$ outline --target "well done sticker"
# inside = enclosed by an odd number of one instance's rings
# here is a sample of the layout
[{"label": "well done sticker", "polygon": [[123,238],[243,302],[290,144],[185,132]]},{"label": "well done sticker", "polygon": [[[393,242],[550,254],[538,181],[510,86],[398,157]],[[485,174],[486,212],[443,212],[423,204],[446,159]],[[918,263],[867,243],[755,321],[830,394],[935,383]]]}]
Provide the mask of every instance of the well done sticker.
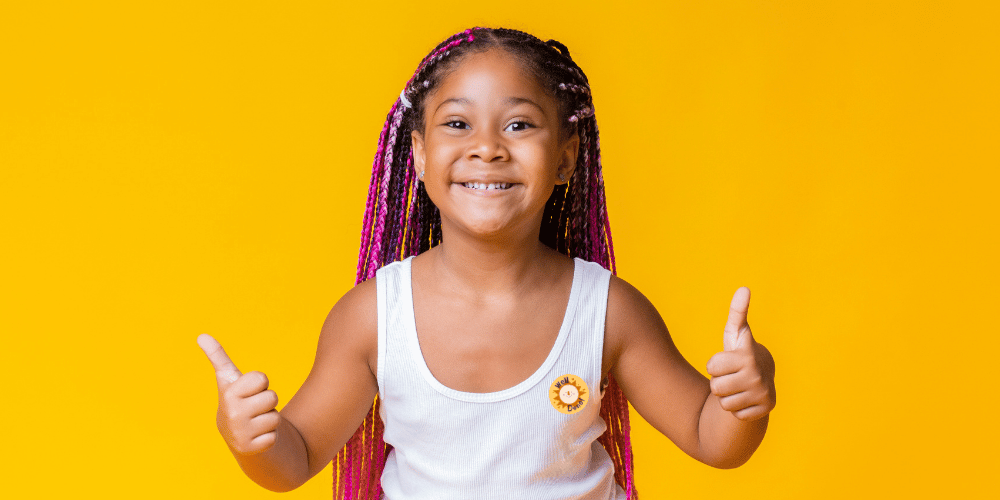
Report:
[{"label": "well done sticker", "polygon": [[578,412],[585,407],[589,398],[589,390],[587,385],[581,378],[571,374],[567,374],[559,377],[553,382],[550,388],[550,402],[555,409],[565,414],[573,414]]}]

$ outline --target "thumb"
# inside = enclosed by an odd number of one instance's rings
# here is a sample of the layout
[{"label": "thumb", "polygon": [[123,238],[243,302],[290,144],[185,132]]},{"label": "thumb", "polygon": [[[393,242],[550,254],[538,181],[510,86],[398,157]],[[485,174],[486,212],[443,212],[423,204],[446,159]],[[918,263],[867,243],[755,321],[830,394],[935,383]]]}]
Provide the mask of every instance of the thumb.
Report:
[{"label": "thumb", "polygon": [[221,390],[236,381],[242,374],[228,356],[218,341],[208,334],[201,334],[197,339],[198,344],[209,359],[215,370],[220,391]]},{"label": "thumb", "polygon": [[750,332],[747,318],[750,296],[750,290],[746,287],[741,287],[734,294],[731,303],[728,319],[724,331],[724,350],[727,351],[733,350],[747,343],[752,338]]}]

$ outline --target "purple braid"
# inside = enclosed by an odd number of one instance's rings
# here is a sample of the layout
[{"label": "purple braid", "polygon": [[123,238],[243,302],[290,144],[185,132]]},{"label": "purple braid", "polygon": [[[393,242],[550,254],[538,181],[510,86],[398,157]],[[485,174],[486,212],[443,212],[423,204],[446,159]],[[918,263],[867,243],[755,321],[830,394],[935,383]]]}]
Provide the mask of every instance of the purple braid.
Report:
[{"label": "purple braid", "polygon": [[588,230],[592,253],[592,258],[601,258],[604,253],[604,247],[602,239],[597,236],[602,231],[603,220],[598,221],[600,188],[601,188],[597,160],[592,157],[591,162],[592,167],[589,170],[590,177],[589,184],[592,188],[588,191],[589,203],[587,204],[588,216]]},{"label": "purple braid", "polygon": [[[387,204],[390,214],[387,219],[385,234],[390,235],[383,238],[381,253],[393,261],[399,258],[400,241],[404,232],[405,212],[407,201],[404,195],[407,189],[406,182],[411,170],[412,162],[410,152],[406,151],[407,169],[393,169],[389,184],[389,191],[387,199]],[[405,141],[399,141],[396,148],[401,150],[395,154],[402,155],[405,149]]]},{"label": "purple braid", "polygon": [[404,181],[400,186],[398,198],[401,202],[406,204],[403,210],[400,210],[399,217],[394,227],[395,231],[389,234],[398,234],[398,237],[394,243],[393,247],[389,249],[389,254],[396,257],[401,257],[398,252],[404,251],[404,243],[406,232],[407,211],[412,204],[412,197],[404,196],[408,194],[411,188],[413,175],[412,162],[412,152],[407,159],[407,166]]},{"label": "purple braid", "polygon": [[371,247],[376,252],[370,268],[377,269],[382,266],[385,256],[380,252],[383,236],[388,209],[389,182],[392,174],[392,169],[384,166],[392,166],[393,155],[397,134],[402,118],[404,107],[397,103],[395,111],[392,118],[393,122],[385,152],[385,159],[383,163],[383,171],[380,189],[380,196],[378,201],[377,222],[374,229],[373,241]]},{"label": "purple braid", "polygon": [[[364,215],[361,239],[363,245],[359,253],[358,272],[356,282],[362,281],[362,270],[367,268],[370,249],[365,247],[364,243],[370,241],[370,237],[372,233],[372,224],[374,216],[375,205],[373,201],[377,192],[378,180],[382,172],[382,166],[381,159],[384,151],[385,139],[389,132],[391,121],[387,120],[380,134],[376,155],[374,160],[366,206],[366,210]],[[392,115],[395,108],[390,113]]]}]

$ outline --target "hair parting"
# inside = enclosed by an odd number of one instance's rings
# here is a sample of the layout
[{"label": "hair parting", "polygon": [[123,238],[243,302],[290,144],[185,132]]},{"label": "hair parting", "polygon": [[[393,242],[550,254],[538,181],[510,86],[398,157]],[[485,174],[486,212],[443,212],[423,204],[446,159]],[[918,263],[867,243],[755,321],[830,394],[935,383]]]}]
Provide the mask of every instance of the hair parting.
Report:
[{"label": "hair parting", "polygon": [[[362,229],[356,284],[372,278],[380,267],[427,251],[442,241],[440,215],[413,169],[410,135],[414,130],[423,133],[423,105],[426,97],[465,54],[498,47],[517,57],[558,101],[561,122],[567,135],[578,134],[580,141],[576,167],[567,184],[555,186],[544,210],[539,240],[562,254],[598,263],[614,273],[616,269],[601,166],[599,137],[589,82],[564,45],[554,40],[543,41],[527,33],[503,28],[473,28],[455,34],[439,44],[422,60],[391,108],[380,134],[373,165]],[[383,424],[379,416],[381,400],[377,397],[362,424],[334,460],[334,498],[345,500],[378,500],[381,496],[380,478],[390,446],[383,441]],[[607,424],[607,431],[598,439],[611,457],[615,467],[614,478],[632,500],[637,498],[633,477],[633,461],[627,400],[611,376],[601,404],[601,415]]]}]

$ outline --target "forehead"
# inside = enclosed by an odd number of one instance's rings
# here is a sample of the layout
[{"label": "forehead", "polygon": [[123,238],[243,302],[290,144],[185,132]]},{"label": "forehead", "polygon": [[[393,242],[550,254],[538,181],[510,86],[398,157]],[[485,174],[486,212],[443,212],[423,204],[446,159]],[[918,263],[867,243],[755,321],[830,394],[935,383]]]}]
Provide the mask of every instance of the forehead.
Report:
[{"label": "forehead", "polygon": [[[554,106],[554,100],[540,82],[517,57],[501,49],[491,49],[486,51],[466,54],[442,79],[437,88],[428,98],[428,103],[442,102],[451,99],[462,99],[474,103],[484,103],[507,101],[511,98],[523,98],[528,99],[542,106]],[[427,108],[432,112],[436,104]]]}]

